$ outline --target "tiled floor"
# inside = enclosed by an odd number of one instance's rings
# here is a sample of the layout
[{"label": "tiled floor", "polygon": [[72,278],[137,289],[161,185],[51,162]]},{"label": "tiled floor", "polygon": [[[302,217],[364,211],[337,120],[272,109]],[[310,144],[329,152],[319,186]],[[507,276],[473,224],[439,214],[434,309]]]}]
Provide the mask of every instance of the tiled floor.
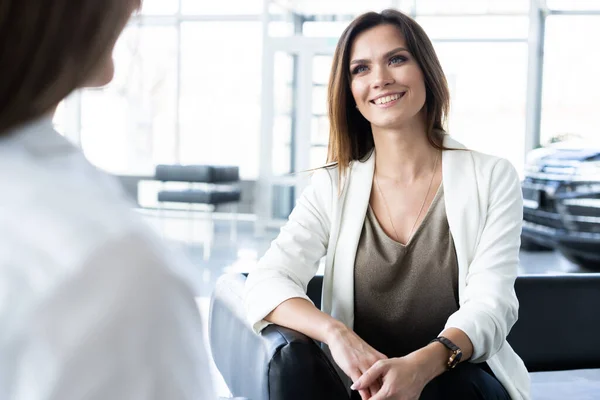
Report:
[{"label": "tiled floor", "polygon": [[[203,260],[203,248],[200,242],[206,230],[205,223],[200,220],[196,220],[193,231],[189,221],[184,218],[177,218],[159,221],[156,217],[148,217],[148,221],[154,226],[175,246],[181,247],[188,255],[192,261],[202,272],[202,281],[197,300],[206,328],[209,308],[209,298],[218,277],[227,272],[249,272],[268,248],[271,242],[277,235],[278,231],[270,231],[263,237],[254,237],[253,222],[238,222],[238,233],[236,241],[232,241],[229,236],[229,222],[222,221],[215,224],[215,233],[211,256],[208,260]],[[521,259],[520,274],[541,274],[584,273],[588,271],[568,261],[556,252],[521,252]],[[229,392],[213,364],[212,374],[214,378],[215,388],[219,396],[227,396]],[[550,377],[538,376],[536,381],[550,381],[555,378]],[[591,372],[596,377],[599,373]]]}]

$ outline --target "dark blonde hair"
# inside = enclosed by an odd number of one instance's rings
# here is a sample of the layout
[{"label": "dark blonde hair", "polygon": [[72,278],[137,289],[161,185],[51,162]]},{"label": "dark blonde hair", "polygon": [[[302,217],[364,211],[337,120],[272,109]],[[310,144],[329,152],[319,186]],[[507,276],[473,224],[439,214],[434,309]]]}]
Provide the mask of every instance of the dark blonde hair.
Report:
[{"label": "dark blonde hair", "polygon": [[16,126],[46,114],[71,92],[85,83],[103,58],[107,55],[134,8],[140,6],[140,0],[2,0],[0,10],[0,137]]},{"label": "dark blonde hair", "polygon": [[446,120],[449,110],[449,91],[447,81],[432,44],[425,32],[412,18],[396,10],[388,9],[380,13],[368,12],[356,18],[343,32],[335,50],[328,88],[328,109],[330,121],[330,132],[327,163],[331,165],[338,164],[340,180],[343,178],[351,161],[362,159],[374,149],[374,143],[371,125],[362,115],[356,107],[350,88],[351,81],[349,63],[351,48],[355,39],[359,34],[379,25],[392,25],[398,28],[405,40],[407,48],[423,72],[426,94],[426,131],[428,140],[432,146],[438,149],[444,149],[443,144]]}]

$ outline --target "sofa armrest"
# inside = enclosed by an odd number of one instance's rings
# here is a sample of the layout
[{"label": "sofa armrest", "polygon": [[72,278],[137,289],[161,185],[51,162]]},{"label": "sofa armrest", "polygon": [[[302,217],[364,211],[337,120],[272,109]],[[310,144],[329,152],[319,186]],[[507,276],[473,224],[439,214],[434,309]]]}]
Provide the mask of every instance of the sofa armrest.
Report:
[{"label": "sofa armrest", "polygon": [[253,400],[293,400],[297,399],[330,400],[349,400],[348,393],[331,362],[315,341],[300,333],[277,325],[270,325],[257,336],[251,329],[246,320],[242,302],[243,289],[246,277],[240,274],[226,274],[219,279],[211,300],[209,323],[210,346],[214,361],[233,396],[243,396]]}]

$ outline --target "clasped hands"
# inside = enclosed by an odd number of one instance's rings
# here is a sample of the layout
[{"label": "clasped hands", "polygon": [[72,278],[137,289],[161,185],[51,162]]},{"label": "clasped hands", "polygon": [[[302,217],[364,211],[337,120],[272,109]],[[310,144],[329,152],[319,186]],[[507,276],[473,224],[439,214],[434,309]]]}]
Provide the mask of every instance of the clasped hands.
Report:
[{"label": "clasped hands", "polygon": [[328,334],[328,345],[333,358],[339,366],[354,382],[351,388],[359,391],[362,400],[417,400],[427,383],[432,379],[420,357],[413,353],[403,357],[390,359],[370,346],[355,333],[345,326],[338,326]]}]

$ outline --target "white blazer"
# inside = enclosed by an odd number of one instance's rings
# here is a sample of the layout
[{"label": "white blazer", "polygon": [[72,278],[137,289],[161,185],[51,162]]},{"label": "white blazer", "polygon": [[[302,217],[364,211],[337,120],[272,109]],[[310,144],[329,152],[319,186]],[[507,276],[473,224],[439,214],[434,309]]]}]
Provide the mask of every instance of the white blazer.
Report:
[{"label": "white blazer", "polygon": [[[518,315],[518,302],[514,289],[519,260],[520,237],[522,222],[522,197],[519,178],[511,164],[503,159],[468,150],[449,150],[443,152],[442,164],[445,206],[450,229],[454,240],[459,265],[459,310],[449,317],[445,328],[455,327],[465,332],[473,343],[474,350],[471,362],[486,362],[514,400],[530,399],[530,379],[523,362],[505,340]],[[374,170],[374,158],[372,154],[365,162],[351,162],[349,173],[338,196],[338,168],[321,169],[313,175],[311,184],[304,192],[279,235],[247,279],[244,299],[248,317],[253,328],[257,333],[269,324],[262,319],[285,300],[296,297],[308,299],[306,292],[308,282],[316,274],[320,259],[326,256],[322,300],[322,310],[352,328],[354,320],[354,263],[359,240],[369,202]],[[446,136],[444,143],[445,147],[465,149],[463,145]]]},{"label": "white blazer", "polygon": [[0,396],[1,400],[162,399],[202,400],[214,399],[207,357],[203,347],[201,321],[194,298],[193,280],[194,268],[180,256],[166,249],[163,243],[133,211],[117,182],[91,165],[79,150],[53,130],[51,119],[47,118],[17,129],[11,136],[0,138],[0,352]]}]

